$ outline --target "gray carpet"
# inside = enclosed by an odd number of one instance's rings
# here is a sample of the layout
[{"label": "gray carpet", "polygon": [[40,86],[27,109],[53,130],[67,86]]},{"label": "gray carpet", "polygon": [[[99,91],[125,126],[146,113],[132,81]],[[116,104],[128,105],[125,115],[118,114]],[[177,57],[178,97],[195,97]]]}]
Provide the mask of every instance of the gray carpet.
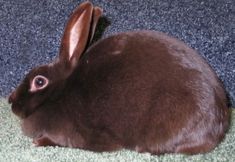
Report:
[{"label": "gray carpet", "polygon": [[[205,1],[201,0],[141,0],[92,0],[94,4],[98,5],[104,9],[104,14],[111,23],[104,32],[104,37],[118,32],[137,29],[150,29],[165,32],[184,41],[190,46],[199,51],[208,61],[215,70],[225,86],[233,106],[235,106],[235,11],[235,0],[209,0]],[[50,62],[58,52],[61,37],[65,23],[72,10],[82,1],[75,0],[0,0],[0,92],[0,96],[6,96],[20,81],[28,70],[37,65]]]}]

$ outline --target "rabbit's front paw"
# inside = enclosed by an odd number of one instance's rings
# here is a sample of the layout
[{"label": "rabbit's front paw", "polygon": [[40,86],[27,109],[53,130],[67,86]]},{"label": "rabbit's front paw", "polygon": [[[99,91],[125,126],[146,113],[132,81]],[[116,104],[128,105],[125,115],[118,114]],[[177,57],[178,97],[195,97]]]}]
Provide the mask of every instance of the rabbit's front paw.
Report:
[{"label": "rabbit's front paw", "polygon": [[34,143],[36,147],[43,146],[60,146],[54,142],[48,137],[44,136],[39,136],[41,137],[35,138],[33,139],[33,143]]}]

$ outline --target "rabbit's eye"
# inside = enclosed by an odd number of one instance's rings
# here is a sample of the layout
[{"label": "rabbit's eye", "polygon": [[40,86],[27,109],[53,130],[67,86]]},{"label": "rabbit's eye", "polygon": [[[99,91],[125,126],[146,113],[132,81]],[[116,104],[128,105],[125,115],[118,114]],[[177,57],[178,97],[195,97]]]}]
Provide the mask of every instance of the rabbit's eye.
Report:
[{"label": "rabbit's eye", "polygon": [[46,82],[44,78],[39,77],[35,79],[35,83],[36,87],[42,87],[45,83]]},{"label": "rabbit's eye", "polygon": [[49,82],[47,78],[41,75],[36,75],[38,76],[35,76],[31,84],[30,92],[34,92],[41,89],[45,88],[48,84],[48,82]]}]

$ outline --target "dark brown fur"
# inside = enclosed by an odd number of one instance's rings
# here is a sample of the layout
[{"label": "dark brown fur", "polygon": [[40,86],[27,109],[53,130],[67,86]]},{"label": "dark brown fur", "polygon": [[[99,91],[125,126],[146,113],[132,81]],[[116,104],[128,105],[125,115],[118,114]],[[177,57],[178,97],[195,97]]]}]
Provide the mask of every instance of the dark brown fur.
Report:
[{"label": "dark brown fur", "polygon": [[[82,47],[76,59],[75,65],[67,60],[66,48],[67,38],[62,40],[60,58],[52,65],[45,65],[34,69],[28,74],[23,82],[9,98],[14,113],[22,118],[22,129],[25,134],[32,138],[37,146],[55,145],[69,147],[73,147],[96,151],[112,151],[124,148],[155,154],[168,153],[181,153],[192,154],[208,152],[214,148],[223,138],[229,124],[229,116],[226,98],[223,87],[213,71],[207,63],[194,51],[181,42],[162,33],[146,31],[138,31],[118,34],[99,41],[84,52]],[[39,74],[47,77],[50,81],[49,85],[44,89],[32,94],[28,92],[32,79]]]}]

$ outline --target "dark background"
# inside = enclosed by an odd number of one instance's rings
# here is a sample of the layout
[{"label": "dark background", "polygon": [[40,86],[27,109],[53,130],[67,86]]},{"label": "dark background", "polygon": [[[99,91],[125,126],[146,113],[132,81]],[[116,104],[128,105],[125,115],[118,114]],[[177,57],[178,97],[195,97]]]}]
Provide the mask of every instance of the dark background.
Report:
[{"label": "dark background", "polygon": [[[235,107],[235,0],[141,0],[93,0],[92,2],[104,9],[104,14],[110,24],[103,33],[103,37],[119,32],[123,31],[141,29],[147,29],[161,31],[178,38],[199,52],[210,64],[224,84],[231,101]],[[17,85],[28,71],[37,65],[48,63],[57,55],[63,30],[68,17],[74,8],[82,1],[78,0],[0,0],[0,96],[6,97]],[[104,21],[98,28],[101,30],[108,24]]]}]

